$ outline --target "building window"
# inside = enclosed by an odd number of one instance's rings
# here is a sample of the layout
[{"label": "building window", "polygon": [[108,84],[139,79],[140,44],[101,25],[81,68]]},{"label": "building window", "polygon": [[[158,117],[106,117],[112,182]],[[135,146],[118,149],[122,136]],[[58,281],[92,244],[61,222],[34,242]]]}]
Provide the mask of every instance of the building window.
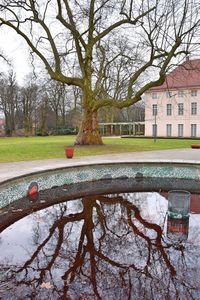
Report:
[{"label": "building window", "polygon": [[191,113],[192,115],[196,115],[197,113],[197,102],[192,102],[191,105]]},{"label": "building window", "polygon": [[158,94],[155,92],[153,92],[152,95],[152,99],[157,99],[158,98]]},{"label": "building window", "polygon": [[178,137],[183,137],[183,124],[178,124]]},{"label": "building window", "polygon": [[153,124],[152,127],[152,135],[153,137],[157,137],[157,124]]},{"label": "building window", "polygon": [[197,96],[197,90],[191,90],[191,96]]},{"label": "building window", "polygon": [[178,103],[178,115],[183,115],[184,111],[184,107],[183,103]]},{"label": "building window", "polygon": [[169,98],[173,97],[172,96],[172,92],[168,91],[166,93],[166,97]]},{"label": "building window", "polygon": [[152,112],[153,116],[156,116],[157,114],[157,104],[153,104],[152,107]]},{"label": "building window", "polygon": [[183,97],[184,95],[184,91],[183,90],[179,90],[178,93],[178,97]]},{"label": "building window", "polygon": [[191,137],[196,137],[197,133],[197,125],[195,124],[191,124]]},{"label": "building window", "polygon": [[172,134],[172,125],[171,124],[167,124],[166,127],[166,131],[167,137],[170,137]]},{"label": "building window", "polygon": [[172,104],[167,104],[167,115],[172,115]]}]

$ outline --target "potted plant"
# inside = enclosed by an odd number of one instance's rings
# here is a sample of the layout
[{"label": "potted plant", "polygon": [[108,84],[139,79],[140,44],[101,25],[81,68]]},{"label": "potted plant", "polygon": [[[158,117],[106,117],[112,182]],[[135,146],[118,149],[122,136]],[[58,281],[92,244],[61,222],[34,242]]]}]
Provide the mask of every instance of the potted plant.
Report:
[{"label": "potted plant", "polygon": [[67,158],[73,158],[74,152],[74,147],[72,146],[68,146],[70,147],[66,147],[65,150],[65,154]]}]

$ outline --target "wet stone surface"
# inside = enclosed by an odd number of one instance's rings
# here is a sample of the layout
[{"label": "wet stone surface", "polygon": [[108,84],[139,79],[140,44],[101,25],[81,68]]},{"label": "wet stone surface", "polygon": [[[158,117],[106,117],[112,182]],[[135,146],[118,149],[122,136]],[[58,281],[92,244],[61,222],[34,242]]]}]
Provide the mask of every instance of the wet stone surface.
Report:
[{"label": "wet stone surface", "polygon": [[111,178],[94,183],[74,185],[55,186],[50,190],[41,192],[36,199],[23,198],[13,203],[0,211],[0,299],[7,299],[124,299],[200,299],[200,263],[199,259],[200,251],[200,200],[199,195],[194,195],[195,203],[188,219],[180,220],[168,219],[168,203],[165,192],[144,192],[131,190],[133,183],[127,178],[115,180]]}]

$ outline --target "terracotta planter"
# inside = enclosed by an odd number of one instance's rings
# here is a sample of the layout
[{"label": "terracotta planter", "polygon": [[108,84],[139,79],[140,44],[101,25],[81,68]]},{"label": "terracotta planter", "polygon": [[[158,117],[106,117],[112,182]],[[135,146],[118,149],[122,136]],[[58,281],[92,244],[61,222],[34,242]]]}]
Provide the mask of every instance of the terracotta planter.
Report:
[{"label": "terracotta planter", "polygon": [[67,147],[69,148],[65,148],[65,154],[67,158],[73,158],[74,150],[74,148],[72,147]]},{"label": "terracotta planter", "polygon": [[200,149],[200,144],[193,144],[192,143],[191,148],[196,149]]}]

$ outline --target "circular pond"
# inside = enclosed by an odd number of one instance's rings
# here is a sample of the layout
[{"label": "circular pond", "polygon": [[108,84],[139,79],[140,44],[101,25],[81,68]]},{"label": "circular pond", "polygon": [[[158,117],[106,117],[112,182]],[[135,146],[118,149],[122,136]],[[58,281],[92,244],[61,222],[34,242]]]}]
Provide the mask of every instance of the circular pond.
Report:
[{"label": "circular pond", "polygon": [[[191,193],[190,213],[187,219],[170,219],[168,215],[168,209],[167,190],[155,188],[156,192],[146,184],[144,185],[142,175],[132,179],[125,177],[115,179],[109,178],[87,183],[80,183],[56,186],[40,192],[33,197],[29,195],[13,202],[1,209],[0,214],[0,228],[1,232],[0,241],[0,299],[124,299],[200,299],[200,263],[199,259],[200,251],[200,196],[196,193]],[[176,185],[188,187],[195,185],[193,181],[187,180],[182,182],[178,180]],[[145,192],[141,192],[144,186]]]}]

